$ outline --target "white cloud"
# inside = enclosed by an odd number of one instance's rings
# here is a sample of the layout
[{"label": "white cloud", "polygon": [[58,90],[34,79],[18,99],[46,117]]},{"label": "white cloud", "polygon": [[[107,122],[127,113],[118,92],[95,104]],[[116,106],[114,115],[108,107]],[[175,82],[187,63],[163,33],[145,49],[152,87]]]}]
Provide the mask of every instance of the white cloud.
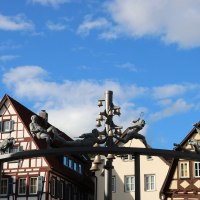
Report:
[{"label": "white cloud", "polygon": [[35,103],[38,109],[46,109],[49,114],[49,121],[62,130],[69,133],[74,136],[86,131],[91,131],[95,126],[97,116],[99,112],[103,110],[97,106],[97,101],[103,97],[106,90],[110,90],[114,91],[114,98],[113,102],[118,106],[121,106],[122,115],[118,120],[118,125],[129,126],[131,121],[139,116],[140,112],[147,110],[143,107],[136,108],[134,104],[130,104],[129,100],[144,94],[146,89],[142,87],[138,87],[134,85],[126,86],[121,86],[119,83],[111,81],[105,81],[101,82],[83,80],[81,81],[72,81],[66,80],[61,83],[57,83],[47,79],[49,78],[47,72],[42,68],[38,66],[19,66],[21,67],[14,68],[6,72],[3,76],[3,82],[8,88],[12,88],[12,91],[20,98],[27,98]]},{"label": "white cloud", "polygon": [[[143,87],[132,84],[126,85],[122,85],[117,82],[106,80],[100,82],[89,80],[72,81],[66,80],[58,83],[52,80],[44,69],[39,66],[20,66],[6,71],[3,75],[3,81],[6,87],[11,89],[12,91],[19,100],[23,98],[29,99],[33,104],[38,113],[41,109],[45,109],[49,114],[49,121],[72,137],[80,135],[81,133],[91,131],[95,126],[97,116],[99,112],[105,109],[97,106],[97,100],[103,98],[105,90],[110,90],[114,91],[113,101],[115,105],[121,107],[121,117],[114,116],[114,123],[125,128],[129,126],[131,121],[138,118],[141,112],[144,112],[144,119],[152,123],[181,113],[185,113],[191,110],[199,109],[199,105],[195,103],[195,97],[199,89],[198,85],[192,84],[184,84],[170,85],[154,88]],[[194,93],[191,98],[186,98],[192,89]],[[142,104],[146,101],[147,104],[151,104],[152,105],[148,108]],[[148,126],[141,133],[146,134]],[[157,94],[155,99],[155,94]]]},{"label": "white cloud", "polygon": [[127,63],[124,63],[116,66],[122,69],[125,69],[130,71],[137,72],[138,71],[137,67],[133,64],[129,62],[125,62]]},{"label": "white cloud", "polygon": [[70,1],[71,0],[29,0],[29,2],[36,3],[40,4],[44,6],[52,6],[56,8],[60,5],[63,4],[64,4]]},{"label": "white cloud", "polygon": [[3,41],[5,42],[1,42],[0,45],[0,51],[6,50],[10,50],[17,49],[21,48],[21,45],[14,44],[10,41]]},{"label": "white cloud", "polygon": [[46,24],[47,28],[52,31],[61,31],[66,29],[66,25],[64,24],[58,23],[54,23],[50,21],[49,20]]},{"label": "white cloud", "polygon": [[185,93],[189,91],[195,90],[199,88],[199,85],[195,84],[170,84],[168,85],[167,85],[156,87],[153,88],[153,96],[157,99],[169,98],[171,97],[183,95]]},{"label": "white cloud", "polygon": [[119,30],[114,32],[116,37],[120,34],[124,33],[130,36],[137,38],[147,36],[158,36],[165,42],[169,44],[173,43],[177,43],[180,47],[185,48],[189,48],[196,47],[200,46],[200,2],[193,0],[190,1],[186,0],[178,1],[180,0],[145,0],[141,1],[133,0],[112,0],[105,5],[112,18],[116,24],[115,30]]},{"label": "white cloud", "polygon": [[11,61],[19,57],[18,55],[2,55],[4,56],[0,56],[0,61],[5,62]]},{"label": "white cloud", "polygon": [[192,104],[187,103],[186,101],[182,99],[179,99],[177,100],[173,103],[172,103],[167,107],[164,109],[158,112],[156,112],[150,115],[150,120],[152,121],[156,121],[160,120],[164,118],[170,117],[177,114],[183,113],[188,111],[195,106]]},{"label": "white cloud", "polygon": [[79,34],[86,36],[90,33],[91,30],[98,29],[102,30],[103,29],[109,26],[110,24],[107,19],[103,18],[98,18],[94,20],[92,20],[91,16],[86,16],[82,24],[80,25],[79,26],[77,32]]},{"label": "white cloud", "polygon": [[34,28],[34,27],[33,23],[29,20],[28,21],[24,15],[23,15],[9,16],[5,16],[1,14],[0,15],[0,30],[11,31],[22,31],[33,30]]}]

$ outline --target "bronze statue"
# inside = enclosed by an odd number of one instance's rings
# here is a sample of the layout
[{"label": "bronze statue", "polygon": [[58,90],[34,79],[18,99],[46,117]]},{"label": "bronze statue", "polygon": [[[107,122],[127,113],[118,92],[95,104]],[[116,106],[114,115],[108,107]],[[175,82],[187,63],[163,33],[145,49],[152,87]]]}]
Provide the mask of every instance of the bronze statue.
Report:
[{"label": "bronze statue", "polygon": [[191,140],[188,140],[188,143],[194,147],[196,153],[199,154],[200,154],[200,145],[197,140],[193,139],[189,139]]},{"label": "bronze statue", "polygon": [[96,144],[101,144],[105,143],[106,139],[107,141],[107,136],[103,139],[99,139],[98,136],[99,136],[101,132],[100,133],[97,129],[93,129],[91,133],[85,133],[79,136],[78,138],[82,138],[83,139],[78,139],[74,141],[66,141],[66,146],[74,146],[72,147],[79,146],[86,146],[91,147],[95,144],[98,143]]},{"label": "bronze statue", "polygon": [[115,138],[121,142],[126,143],[130,140],[135,139],[141,139],[146,148],[148,148],[149,147],[144,136],[138,133],[141,129],[142,130],[145,125],[145,121],[142,119],[138,118],[137,120],[133,121],[134,125],[132,126],[127,128],[127,131],[125,136],[124,137],[120,137],[116,135],[114,135]]},{"label": "bronze statue", "polygon": [[37,139],[46,139],[47,145],[47,147],[50,147],[50,135],[48,134],[51,130],[52,128],[50,127],[49,129],[45,129],[42,127],[37,123],[38,119],[37,115],[33,115],[32,117],[31,115],[31,123],[29,125],[30,130],[32,135],[35,137],[37,137]]},{"label": "bronze statue", "polygon": [[[188,144],[192,145],[194,148],[196,153],[199,154],[200,154],[200,145],[197,140],[196,140],[192,138],[188,140]],[[174,143],[174,147],[175,145],[178,151],[179,150],[185,152],[192,152],[190,150],[185,148],[179,144]]]}]

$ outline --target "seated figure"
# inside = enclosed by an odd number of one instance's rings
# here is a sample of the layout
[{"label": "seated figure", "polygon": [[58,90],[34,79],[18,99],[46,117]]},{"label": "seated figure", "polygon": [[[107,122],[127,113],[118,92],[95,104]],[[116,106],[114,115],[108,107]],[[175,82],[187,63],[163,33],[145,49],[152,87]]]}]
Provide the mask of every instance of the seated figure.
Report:
[{"label": "seated figure", "polygon": [[47,130],[43,128],[37,123],[38,119],[37,115],[33,115],[31,118],[31,123],[29,125],[30,130],[31,134],[35,137],[37,137],[37,139],[45,139],[47,143],[47,147],[50,147],[50,135],[48,134],[51,130],[52,129],[51,127],[48,129]]}]

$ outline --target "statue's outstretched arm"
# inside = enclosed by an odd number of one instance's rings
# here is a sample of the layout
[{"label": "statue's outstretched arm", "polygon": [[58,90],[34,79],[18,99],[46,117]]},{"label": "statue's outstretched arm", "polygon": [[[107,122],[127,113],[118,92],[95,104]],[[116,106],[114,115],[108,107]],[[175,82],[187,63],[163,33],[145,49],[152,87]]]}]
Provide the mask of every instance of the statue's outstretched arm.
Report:
[{"label": "statue's outstretched arm", "polygon": [[136,120],[131,121],[134,123],[135,123],[139,121],[141,119],[139,118]]},{"label": "statue's outstretched arm", "polygon": [[114,135],[115,138],[121,142],[126,143],[127,142],[127,138],[123,138],[119,137],[116,135]]}]

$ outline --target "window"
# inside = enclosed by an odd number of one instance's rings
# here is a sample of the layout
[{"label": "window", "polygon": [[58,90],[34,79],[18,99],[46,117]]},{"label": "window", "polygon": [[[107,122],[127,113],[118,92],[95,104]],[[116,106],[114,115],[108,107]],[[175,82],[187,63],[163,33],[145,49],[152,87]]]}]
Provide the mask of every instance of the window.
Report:
[{"label": "window", "polygon": [[63,199],[63,192],[64,186],[63,182],[60,182],[60,198]]},{"label": "window", "polygon": [[[14,146],[7,148],[5,152],[4,153],[6,154],[11,153],[15,153],[23,151],[23,146],[19,146],[17,147],[15,146],[13,147]],[[13,160],[8,162],[11,162],[9,163],[19,162],[19,160]]]},{"label": "window", "polygon": [[188,178],[189,176],[189,162],[181,162],[180,165],[180,177],[183,178]]},{"label": "window", "polygon": [[71,159],[68,159],[68,167],[71,169],[73,169],[73,163]]},{"label": "window", "polygon": [[9,147],[5,152],[6,153],[14,153],[23,151],[23,146],[17,146],[19,147],[14,146],[13,147]]},{"label": "window", "polygon": [[144,183],[145,181],[145,191],[155,191],[155,175],[145,175],[145,176],[144,179],[145,177]]},{"label": "window", "polygon": [[66,156],[64,156],[63,159],[63,165],[64,165],[80,174],[83,174],[83,170],[84,172],[82,164],[79,163],[74,161],[74,160],[71,159]]},{"label": "window", "polygon": [[75,162],[74,161],[74,166],[73,167],[74,171],[78,171],[78,164]]},{"label": "window", "polygon": [[135,191],[135,176],[125,176],[125,192],[130,192]]},{"label": "window", "polygon": [[5,120],[7,121],[1,121],[0,124],[0,131],[5,132],[9,132],[14,130],[14,121],[10,120]]},{"label": "window", "polygon": [[124,154],[126,155],[122,155],[122,157],[121,157],[123,161],[131,161],[135,159],[135,156],[130,154]]},{"label": "window", "polygon": [[194,162],[194,176],[196,177],[200,177],[200,162]]},{"label": "window", "polygon": [[82,174],[82,165],[80,163],[78,166],[78,173],[81,174]]},{"label": "window", "polygon": [[114,175],[112,178],[112,192],[116,192],[116,177]]},{"label": "window", "polygon": [[32,194],[36,194],[37,192],[37,177],[31,177],[30,180],[30,184],[29,193]]},{"label": "window", "polygon": [[54,178],[52,178],[50,184],[50,192],[52,196],[55,196],[56,194],[56,179]]},{"label": "window", "polygon": [[18,185],[18,193],[19,195],[23,195],[26,194],[26,178],[19,178]]},{"label": "window", "polygon": [[57,197],[61,199],[63,199],[63,188],[64,190],[63,185],[64,187],[63,181],[57,181]]},{"label": "window", "polygon": [[6,178],[2,178],[1,183],[1,188],[0,195],[3,195],[1,196],[6,195],[8,194],[8,179]]},{"label": "window", "polygon": [[124,155],[122,157],[124,161],[128,160],[129,158],[128,154]]},{"label": "window", "polygon": [[65,155],[63,159],[63,164],[66,166],[68,166],[68,159]]}]

